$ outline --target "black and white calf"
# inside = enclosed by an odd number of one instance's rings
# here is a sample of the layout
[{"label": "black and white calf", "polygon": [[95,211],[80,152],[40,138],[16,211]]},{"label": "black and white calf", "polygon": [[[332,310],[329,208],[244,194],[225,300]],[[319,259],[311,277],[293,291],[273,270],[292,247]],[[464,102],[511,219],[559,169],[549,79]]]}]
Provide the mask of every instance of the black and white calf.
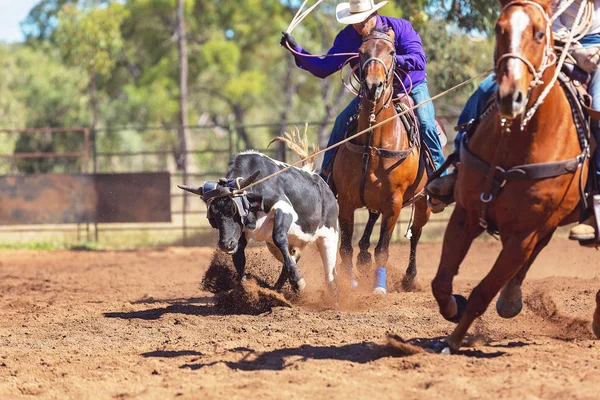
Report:
[{"label": "black and white calf", "polygon": [[338,223],[338,206],[335,197],[323,179],[316,174],[299,168],[292,168],[247,190],[247,192],[239,193],[239,189],[289,166],[256,152],[242,152],[232,158],[226,177],[216,182],[205,182],[203,186],[198,188],[179,186],[180,188],[199,195],[207,204],[207,217],[213,228],[219,229],[219,246],[221,250],[233,256],[233,261],[237,271],[238,280],[242,280],[245,273],[245,249],[249,240],[264,241],[272,254],[283,263],[282,273],[274,287],[280,291],[288,278],[293,289],[299,291],[305,288],[305,281],[297,267],[297,263],[302,251],[308,243],[316,242],[324,267],[328,287],[335,293],[335,269],[339,238]]}]

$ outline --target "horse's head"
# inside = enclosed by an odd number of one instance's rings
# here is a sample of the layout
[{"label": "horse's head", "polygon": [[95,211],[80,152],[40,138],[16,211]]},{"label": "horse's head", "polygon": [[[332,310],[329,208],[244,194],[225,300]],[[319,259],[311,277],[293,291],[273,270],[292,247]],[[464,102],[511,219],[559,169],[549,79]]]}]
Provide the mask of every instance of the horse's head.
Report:
[{"label": "horse's head", "polygon": [[495,28],[496,33],[495,64],[496,79],[499,85],[497,99],[501,115],[505,118],[512,119],[523,114],[526,110],[532,88],[542,84],[542,76],[545,70],[555,63],[556,58],[552,45],[551,21],[549,16],[550,0],[525,0],[507,1],[501,0],[502,11]]},{"label": "horse's head", "polygon": [[396,60],[395,43],[395,36],[393,31],[384,32],[376,30],[363,38],[363,43],[359,50],[361,74],[361,89],[368,100],[374,103],[378,102],[382,97],[382,95],[392,89],[392,85]]}]

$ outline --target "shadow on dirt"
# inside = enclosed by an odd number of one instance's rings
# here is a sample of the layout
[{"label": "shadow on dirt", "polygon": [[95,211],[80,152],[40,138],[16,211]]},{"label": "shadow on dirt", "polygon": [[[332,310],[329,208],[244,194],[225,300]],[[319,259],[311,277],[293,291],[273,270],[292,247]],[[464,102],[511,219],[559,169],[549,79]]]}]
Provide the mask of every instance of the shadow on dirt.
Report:
[{"label": "shadow on dirt", "polygon": [[[222,363],[232,369],[237,370],[251,371],[258,370],[281,370],[299,362],[303,362],[309,359],[322,360],[328,359],[333,360],[349,361],[362,364],[393,355],[393,351],[386,346],[364,341],[363,343],[352,344],[341,346],[318,346],[304,345],[294,348],[286,348],[264,353],[258,353],[252,349],[238,348],[230,351],[243,354],[243,358],[238,362],[218,361],[207,363],[184,364],[179,368],[188,368],[193,370],[197,370],[217,364]],[[287,359],[294,356],[292,360]]]},{"label": "shadow on dirt", "polygon": [[187,356],[203,356],[204,354],[200,352],[192,350],[170,351],[164,351],[159,350],[155,351],[143,353],[142,352],[141,356],[147,358],[173,358]]},{"label": "shadow on dirt", "polygon": [[[241,361],[214,361],[207,363],[182,364],[179,368],[197,370],[221,363],[234,370],[252,371],[261,370],[269,370],[278,371],[310,359],[317,360],[331,360],[348,361],[361,364],[372,362],[386,357],[404,358],[417,353],[408,353],[388,345],[382,345],[369,342],[364,342],[340,346],[318,346],[304,345],[294,348],[286,348],[263,353],[259,353],[254,350],[245,348],[237,348],[229,351],[241,354]],[[488,359],[502,356],[507,353],[500,351],[489,353],[478,350],[463,350],[458,355],[476,358],[483,358]],[[414,339],[421,345],[433,339]],[[420,364],[415,362],[414,369],[419,368]]]},{"label": "shadow on dirt", "polygon": [[180,298],[160,299],[156,299],[152,297],[145,297],[135,301],[131,301],[131,304],[151,304],[164,303],[173,305],[178,304],[201,304],[212,303],[214,299],[212,296],[203,296],[205,297],[187,298]]},{"label": "shadow on dirt", "polygon": [[157,320],[166,314],[178,314],[202,316],[219,315],[223,315],[223,313],[217,308],[212,305],[195,305],[184,303],[178,303],[166,307],[156,308],[146,310],[126,312],[109,312],[102,314],[107,318],[132,319]]}]

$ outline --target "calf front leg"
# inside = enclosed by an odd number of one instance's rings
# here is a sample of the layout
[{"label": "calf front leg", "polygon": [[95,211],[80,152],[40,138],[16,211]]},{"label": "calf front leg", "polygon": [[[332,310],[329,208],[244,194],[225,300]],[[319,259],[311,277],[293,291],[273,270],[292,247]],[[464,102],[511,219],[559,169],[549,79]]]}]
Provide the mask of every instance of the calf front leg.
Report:
[{"label": "calf front leg", "polygon": [[237,281],[240,282],[244,280],[245,274],[246,258],[245,253],[245,249],[247,245],[247,238],[243,232],[238,243],[238,247],[236,253],[233,254],[232,259],[233,257],[233,262],[237,272]]},{"label": "calf front leg", "polygon": [[[282,254],[283,260],[283,266],[282,275],[285,274],[289,280],[292,287],[295,291],[300,291],[304,289],[306,285],[304,279],[298,269],[296,263],[290,254],[289,250],[288,235],[289,230],[293,221],[293,216],[277,208],[274,215],[273,230],[272,234],[273,242]],[[281,276],[274,288],[279,291],[285,282],[285,276],[283,280]]]}]

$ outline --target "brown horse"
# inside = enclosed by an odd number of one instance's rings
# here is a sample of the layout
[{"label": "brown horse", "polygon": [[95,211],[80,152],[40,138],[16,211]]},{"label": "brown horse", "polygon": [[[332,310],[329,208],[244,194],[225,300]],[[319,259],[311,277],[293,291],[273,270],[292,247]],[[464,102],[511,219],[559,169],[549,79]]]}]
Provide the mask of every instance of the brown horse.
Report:
[{"label": "brown horse", "polygon": [[[375,292],[386,293],[385,270],[389,254],[389,244],[401,210],[404,204],[423,188],[426,180],[418,140],[409,136],[400,118],[395,118],[390,122],[374,129],[340,148],[336,156],[333,168],[333,179],[338,196],[341,243],[340,253],[343,266],[354,280],[352,239],[354,227],[354,214],[356,209],[365,207],[370,210],[369,222],[360,243],[361,251],[359,260],[371,259],[368,249],[370,236],[375,222],[380,214],[383,216],[379,241],[375,251],[378,278],[375,287]],[[391,30],[386,33],[374,32],[364,38],[359,50],[362,81],[358,130],[362,131],[397,114],[394,106],[390,106],[392,101],[395,57],[394,34]],[[407,289],[413,288],[416,272],[416,249],[422,230],[430,216],[425,197],[415,202],[415,215],[412,229],[410,260],[403,283]]]},{"label": "brown horse", "polygon": [[[497,311],[503,318],[512,318],[520,313],[522,306],[521,285],[534,259],[548,243],[558,226],[577,221],[580,201],[579,183],[588,173],[585,151],[581,147],[567,97],[558,83],[551,86],[556,69],[550,20],[550,0],[530,1],[526,0],[500,1],[502,8],[496,27],[496,79],[499,85],[496,108],[483,119],[472,137],[463,144],[455,193],[456,205],[446,231],[440,265],[431,286],[442,316],[458,324],[443,347],[454,352],[458,350],[467,331],[476,317],[482,315],[496,294],[503,289],[497,302]],[[503,248],[490,272],[472,291],[468,301],[462,296],[452,294],[452,282],[472,242],[485,228],[499,232]],[[594,331],[600,335],[600,302],[594,320]],[[541,97],[548,86],[547,97]]]}]

